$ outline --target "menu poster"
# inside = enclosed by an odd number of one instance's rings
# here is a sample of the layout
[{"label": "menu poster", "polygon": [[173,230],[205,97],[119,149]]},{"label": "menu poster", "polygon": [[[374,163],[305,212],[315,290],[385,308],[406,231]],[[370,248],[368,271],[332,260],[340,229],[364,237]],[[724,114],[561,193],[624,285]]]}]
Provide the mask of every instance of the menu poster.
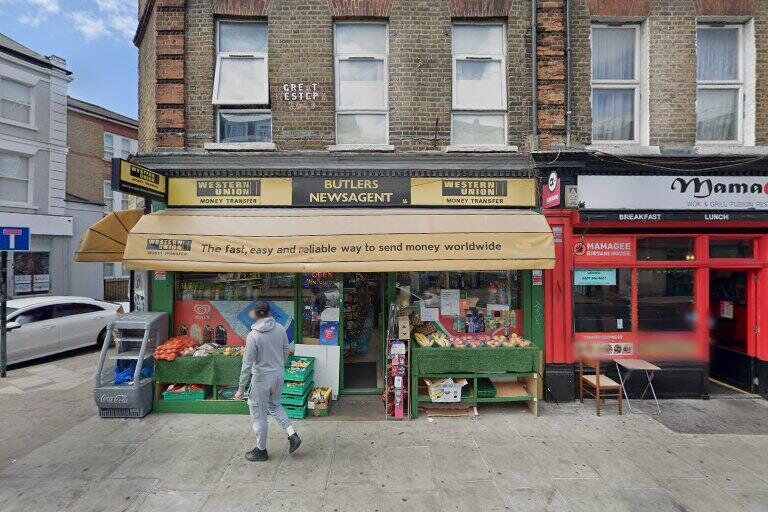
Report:
[{"label": "menu poster", "polygon": [[49,274],[35,274],[33,282],[33,292],[46,292],[50,291],[50,278]]},{"label": "menu poster", "polygon": [[456,289],[444,289],[440,291],[440,314],[444,316],[460,316],[460,290]]},{"label": "menu poster", "polygon": [[25,293],[32,293],[32,275],[16,275],[14,281],[14,292],[18,294]]}]

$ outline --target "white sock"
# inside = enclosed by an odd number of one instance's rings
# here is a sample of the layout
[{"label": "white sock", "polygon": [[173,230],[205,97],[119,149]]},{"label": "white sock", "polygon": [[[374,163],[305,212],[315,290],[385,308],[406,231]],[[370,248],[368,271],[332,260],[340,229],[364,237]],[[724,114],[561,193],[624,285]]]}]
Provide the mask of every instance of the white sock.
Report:
[{"label": "white sock", "polygon": [[286,428],[286,432],[288,436],[291,436],[296,433],[292,425],[290,425]]}]

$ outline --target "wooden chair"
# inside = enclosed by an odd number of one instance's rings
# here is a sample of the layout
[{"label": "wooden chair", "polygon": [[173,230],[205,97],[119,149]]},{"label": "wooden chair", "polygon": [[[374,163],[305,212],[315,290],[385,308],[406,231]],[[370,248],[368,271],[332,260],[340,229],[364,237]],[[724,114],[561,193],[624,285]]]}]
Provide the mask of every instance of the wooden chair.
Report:
[{"label": "wooden chair", "polygon": [[609,377],[601,373],[600,360],[579,360],[579,394],[580,402],[584,402],[584,396],[593,397],[596,401],[597,415],[600,416],[602,412],[603,404],[606,398],[616,398],[618,401],[618,414],[622,416],[623,410],[623,391],[621,385]]}]

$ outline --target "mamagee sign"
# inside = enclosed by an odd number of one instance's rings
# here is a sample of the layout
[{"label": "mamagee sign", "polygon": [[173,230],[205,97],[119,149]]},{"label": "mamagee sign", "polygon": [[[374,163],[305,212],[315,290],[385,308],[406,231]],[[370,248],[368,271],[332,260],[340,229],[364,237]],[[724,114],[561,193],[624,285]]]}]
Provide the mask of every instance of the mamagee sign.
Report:
[{"label": "mamagee sign", "polygon": [[630,264],[634,262],[636,257],[635,242],[634,238],[627,236],[609,236],[589,236],[578,239],[574,242],[572,247],[574,258],[574,262],[578,265],[593,263],[607,263]]}]

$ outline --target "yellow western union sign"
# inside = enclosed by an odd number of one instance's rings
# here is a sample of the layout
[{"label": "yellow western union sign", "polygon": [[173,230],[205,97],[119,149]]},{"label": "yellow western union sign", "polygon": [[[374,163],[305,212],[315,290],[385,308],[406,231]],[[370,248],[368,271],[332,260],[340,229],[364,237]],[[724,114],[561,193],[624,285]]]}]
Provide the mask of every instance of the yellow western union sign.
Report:
[{"label": "yellow western union sign", "polygon": [[136,165],[124,160],[113,160],[113,187],[116,183],[116,189],[126,192],[148,197],[165,200],[167,187],[167,178],[160,174],[144,167]]},{"label": "yellow western union sign", "polygon": [[464,206],[487,207],[499,206],[514,207],[532,207],[536,205],[536,185],[533,179],[453,178],[411,178],[411,204],[415,206],[441,206],[460,207]]},{"label": "yellow western union sign", "polygon": [[292,202],[292,188],[291,178],[236,178],[171,178],[169,187],[168,202],[169,206],[206,207],[241,207],[264,206],[290,206]]}]

